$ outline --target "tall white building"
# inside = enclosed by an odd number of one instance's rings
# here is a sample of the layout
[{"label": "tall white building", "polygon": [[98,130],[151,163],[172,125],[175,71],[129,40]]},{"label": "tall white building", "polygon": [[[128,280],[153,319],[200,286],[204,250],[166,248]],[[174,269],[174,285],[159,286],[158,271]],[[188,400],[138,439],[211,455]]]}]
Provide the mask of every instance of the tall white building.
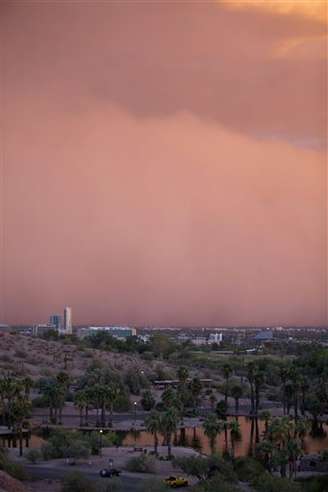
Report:
[{"label": "tall white building", "polygon": [[71,335],[72,333],[72,311],[71,307],[65,307],[64,312],[64,322],[63,329],[62,333],[67,335]]}]

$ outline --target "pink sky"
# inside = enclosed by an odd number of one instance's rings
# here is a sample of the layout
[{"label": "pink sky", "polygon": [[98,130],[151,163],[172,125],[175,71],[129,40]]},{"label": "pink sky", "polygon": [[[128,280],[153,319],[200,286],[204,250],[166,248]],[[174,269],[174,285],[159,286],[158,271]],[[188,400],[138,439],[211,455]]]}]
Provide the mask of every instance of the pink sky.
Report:
[{"label": "pink sky", "polygon": [[118,323],[142,325],[322,325],[327,323],[326,68],[326,21],[312,6],[316,2],[303,2],[304,9],[276,9],[264,2],[233,4],[229,2],[31,2],[2,2],[0,8],[3,58],[2,103],[3,154],[2,163],[2,288],[0,322],[29,323],[47,320],[48,316],[71,304],[75,323]]}]

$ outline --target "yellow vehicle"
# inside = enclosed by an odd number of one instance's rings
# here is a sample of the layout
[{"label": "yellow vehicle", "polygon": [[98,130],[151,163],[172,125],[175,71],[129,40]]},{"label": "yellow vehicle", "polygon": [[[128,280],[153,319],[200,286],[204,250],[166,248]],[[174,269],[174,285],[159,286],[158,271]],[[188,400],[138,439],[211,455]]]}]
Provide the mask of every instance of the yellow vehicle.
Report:
[{"label": "yellow vehicle", "polygon": [[171,476],[167,478],[162,481],[167,485],[173,488],[178,488],[188,486],[188,480],[184,479],[186,478],[179,477]]}]

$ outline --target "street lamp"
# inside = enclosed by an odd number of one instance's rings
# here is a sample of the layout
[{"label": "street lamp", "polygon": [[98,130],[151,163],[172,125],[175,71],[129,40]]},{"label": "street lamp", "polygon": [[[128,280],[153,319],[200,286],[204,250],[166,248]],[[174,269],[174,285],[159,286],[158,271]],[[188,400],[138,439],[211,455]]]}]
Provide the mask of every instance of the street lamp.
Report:
[{"label": "street lamp", "polygon": [[135,400],[134,405],[134,426],[136,426],[136,415],[137,403]]},{"label": "street lamp", "polygon": [[100,446],[99,455],[102,456],[102,439],[103,431],[101,428],[99,432],[100,436]]},{"label": "street lamp", "polygon": [[134,447],[136,448],[137,433],[136,428],[136,415],[137,403],[135,400],[134,405]]}]

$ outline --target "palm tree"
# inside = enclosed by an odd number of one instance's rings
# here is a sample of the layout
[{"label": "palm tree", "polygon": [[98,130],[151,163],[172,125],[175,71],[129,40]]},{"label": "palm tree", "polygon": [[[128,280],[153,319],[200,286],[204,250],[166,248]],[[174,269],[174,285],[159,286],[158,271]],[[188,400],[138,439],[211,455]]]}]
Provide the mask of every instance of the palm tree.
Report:
[{"label": "palm tree", "polygon": [[212,455],[215,451],[215,441],[218,435],[222,432],[223,428],[223,423],[219,420],[215,414],[209,414],[206,418],[203,424],[204,430],[204,434],[209,438]]},{"label": "palm tree", "polygon": [[280,367],[280,377],[282,384],[282,398],[283,410],[283,414],[286,415],[286,407],[287,409],[286,400],[286,386],[289,376],[289,367],[285,365],[284,365]]},{"label": "palm tree", "polygon": [[237,415],[239,411],[239,399],[242,397],[243,393],[243,389],[240,385],[236,384],[237,385],[232,386],[231,391],[231,396],[234,398],[235,402],[235,414]]},{"label": "palm tree", "polygon": [[202,385],[199,379],[200,378],[193,378],[193,379],[190,384],[190,388],[193,400],[194,408],[196,408],[199,396],[200,396],[202,388]]},{"label": "palm tree", "polygon": [[210,395],[209,399],[211,407],[212,412],[213,411],[215,406],[216,400],[216,398],[214,394],[213,395],[213,391]]},{"label": "palm tree", "polygon": [[254,415],[255,411],[255,392],[254,388],[255,376],[255,365],[253,362],[249,362],[247,366],[247,377],[249,382],[250,388],[251,409],[251,415]]},{"label": "palm tree", "polygon": [[289,464],[289,478],[295,477],[296,478],[297,467],[296,466],[296,462],[300,455],[302,451],[299,440],[297,439],[290,439],[287,444],[287,448]]},{"label": "palm tree", "polygon": [[256,447],[257,458],[262,462],[267,470],[271,473],[273,458],[274,445],[273,444],[271,440],[267,439],[261,441]]},{"label": "palm tree", "polygon": [[164,404],[166,409],[170,408],[170,407],[174,406],[176,399],[176,394],[174,390],[170,387],[166,389],[165,389],[163,393],[161,398],[163,403]]},{"label": "palm tree", "polygon": [[269,424],[271,417],[271,412],[267,410],[268,411],[262,411],[260,415],[259,414],[260,420],[264,421],[265,429],[265,436],[268,432]]},{"label": "palm tree", "polygon": [[264,382],[264,375],[263,371],[259,370],[258,369],[255,373],[254,380],[255,400],[255,413],[257,417],[260,405],[260,391],[262,386]]},{"label": "palm tree", "polygon": [[110,419],[109,424],[111,427],[112,423],[113,411],[115,403],[116,403],[120,395],[121,391],[119,385],[114,382],[111,383],[111,384],[106,387],[105,397],[105,401],[106,405],[109,410],[110,414]]},{"label": "palm tree", "polygon": [[19,455],[22,456],[23,454],[23,425],[25,420],[28,416],[30,412],[31,407],[31,403],[27,397],[19,395],[12,401],[10,405],[11,409],[11,415],[13,424],[14,432],[18,433],[19,439]]},{"label": "palm tree", "polygon": [[161,421],[161,432],[165,437],[167,445],[168,451],[168,458],[171,459],[172,455],[171,448],[171,444],[172,434],[176,432],[178,423],[178,415],[176,409],[173,407],[167,410],[162,416]]},{"label": "palm tree", "polygon": [[289,458],[288,443],[294,439],[295,431],[295,424],[293,420],[288,417],[283,417],[281,418],[275,418],[271,423],[268,430],[269,439],[271,440],[274,446],[275,450],[274,458],[276,462],[280,467],[280,472],[282,477],[286,477],[286,466],[288,463]]},{"label": "palm tree", "polygon": [[232,373],[232,369],[230,365],[228,364],[224,364],[223,369],[222,367],[223,375],[225,380],[224,393],[224,400],[227,406],[228,402],[228,387],[229,379]]},{"label": "palm tree", "polygon": [[158,453],[158,435],[162,428],[161,415],[156,411],[152,411],[149,416],[145,419],[145,424],[147,431],[151,433],[153,435],[154,439],[154,452],[157,457]]},{"label": "palm tree", "polygon": [[83,411],[86,407],[87,403],[87,396],[85,391],[84,390],[80,390],[76,392],[74,400],[74,405],[75,405],[79,408],[80,420],[80,427],[84,426],[83,425]]},{"label": "palm tree", "polygon": [[240,425],[237,419],[237,418],[233,420],[229,423],[230,429],[231,446],[232,452],[232,458],[234,458],[235,454],[235,442],[241,439],[241,434]]},{"label": "palm tree", "polygon": [[301,446],[303,450],[304,448],[304,441],[307,434],[310,428],[310,424],[308,420],[301,419],[297,421],[295,427],[295,437],[298,437],[300,440]]},{"label": "palm tree", "polygon": [[223,425],[224,435],[225,449],[225,453],[228,453],[228,435],[229,425],[230,425],[228,421],[226,420],[224,420],[222,421]]},{"label": "palm tree", "polygon": [[22,383],[24,386],[24,388],[25,396],[28,397],[30,396],[30,392],[32,387],[33,387],[33,380],[28,376],[27,376],[23,379]]},{"label": "palm tree", "polygon": [[185,367],[179,367],[177,374],[180,384],[185,385],[189,376],[189,372],[187,368]]}]

